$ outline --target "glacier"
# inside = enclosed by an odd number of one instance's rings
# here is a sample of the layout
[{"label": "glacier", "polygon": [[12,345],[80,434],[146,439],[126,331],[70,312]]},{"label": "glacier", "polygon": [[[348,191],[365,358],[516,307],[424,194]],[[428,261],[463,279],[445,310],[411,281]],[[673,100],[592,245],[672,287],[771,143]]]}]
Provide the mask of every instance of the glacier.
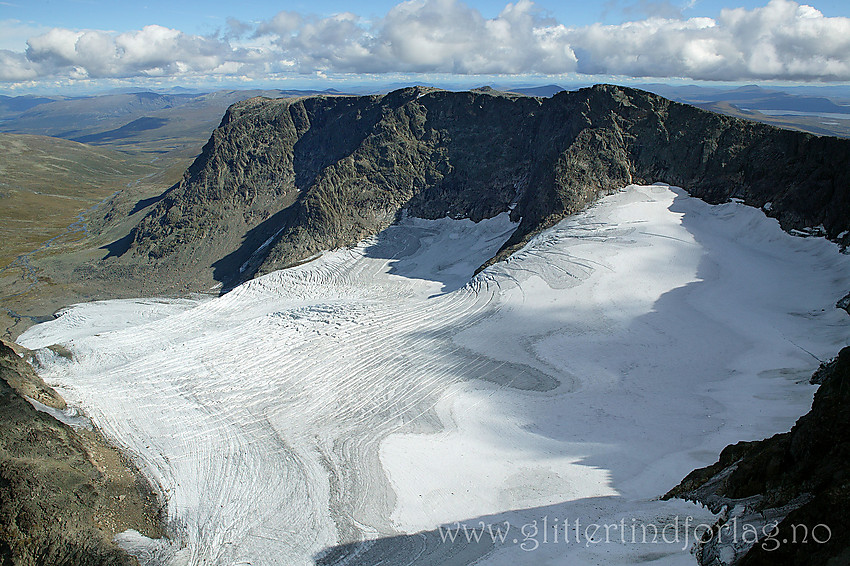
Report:
[{"label": "glacier", "polygon": [[[252,280],[219,297],[101,301],[69,307],[54,320],[30,328],[17,341],[36,352],[40,375],[129,455],[159,489],[166,504],[170,539],[154,541],[128,531],[117,539],[146,565],[401,564],[692,564],[693,526],[714,521],[708,510],[682,501],[658,499],[691,470],[711,463],[726,444],[785,431],[809,408],[814,390],[807,379],[820,362],[834,356],[850,337],[847,314],[833,307],[850,286],[850,263],[833,242],[789,235],[760,211],[734,202],[711,206],[678,188],[660,185],[627,187],[540,234],[512,257],[475,274],[517,228],[505,214],[483,221],[407,218],[355,247],[327,252],[310,262]],[[667,539],[633,540],[634,526],[669,527]],[[74,357],[60,357],[46,347],[61,343]],[[491,536],[495,524],[505,536]]]}]

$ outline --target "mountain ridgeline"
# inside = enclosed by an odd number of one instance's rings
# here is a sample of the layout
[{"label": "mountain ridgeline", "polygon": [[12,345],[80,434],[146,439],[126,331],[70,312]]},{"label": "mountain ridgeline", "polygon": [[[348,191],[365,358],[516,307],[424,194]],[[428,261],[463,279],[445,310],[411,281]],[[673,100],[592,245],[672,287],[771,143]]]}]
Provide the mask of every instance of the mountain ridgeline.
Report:
[{"label": "mountain ridgeline", "polygon": [[247,278],[303,262],[321,251],[352,244],[389,226],[402,212],[429,219],[448,216],[476,221],[508,211],[520,225],[491,262],[507,257],[537,233],[589,205],[601,195],[633,183],[665,182],[683,187],[693,195],[714,203],[737,197],[777,218],[785,230],[820,226],[834,240],[850,227],[850,141],[789,131],[708,112],[642,91],[616,86],[600,85],[547,98],[512,95],[485,89],[458,93],[414,86],[381,96],[319,96],[279,99],[255,98],[233,105],[180,182],[165,192],[123,240],[114,244],[104,267],[123,265],[122,276],[167,273],[171,287],[204,289],[218,281],[227,289]]}]

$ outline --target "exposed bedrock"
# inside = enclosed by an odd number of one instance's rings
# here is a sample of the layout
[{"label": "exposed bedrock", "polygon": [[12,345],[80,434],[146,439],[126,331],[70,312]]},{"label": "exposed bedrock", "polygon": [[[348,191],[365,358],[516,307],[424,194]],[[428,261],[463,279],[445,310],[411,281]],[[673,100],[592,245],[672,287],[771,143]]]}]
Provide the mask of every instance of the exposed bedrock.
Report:
[{"label": "exposed bedrock", "polygon": [[742,566],[786,564],[799,566],[812,565],[842,565],[850,563],[850,536],[846,528],[850,521],[850,401],[850,347],[845,347],[834,361],[822,365],[812,379],[822,383],[815,396],[811,411],[799,419],[790,431],[756,442],[742,442],[726,447],[715,464],[691,473],[664,497],[680,497],[704,503],[716,513],[723,511],[720,521],[698,550],[697,557],[701,566],[735,564]]},{"label": "exposed bedrock", "polygon": [[848,226],[848,187],[850,183],[850,140],[812,136],[708,112],[641,91],[617,86],[601,85],[544,99],[503,94],[486,89],[459,93],[419,87],[403,89],[383,96],[322,96],[282,99],[255,98],[231,106],[201,153],[178,184],[168,190],[123,240],[110,247],[110,256],[100,267],[122,274],[150,277],[169,272],[165,286],[202,290],[219,281],[227,288],[249,277],[302,262],[322,250],[353,244],[393,223],[403,209],[417,217],[489,218],[507,210],[522,223],[491,262],[506,257],[535,234],[593,202],[600,195],[632,183],[666,182],[680,186],[712,203],[737,197],[777,218],[786,230],[822,226],[828,236],[836,239]]},{"label": "exposed bedrock", "polygon": [[160,520],[161,505],[157,495],[138,470],[95,429],[74,429],[34,406],[39,403],[44,410],[65,408],[64,401],[37,376],[30,365],[20,358],[10,346],[0,340],[0,511],[0,564],[22,566],[130,566],[138,564],[137,560],[120,549],[112,540],[115,535],[131,528],[153,537],[163,536]]}]

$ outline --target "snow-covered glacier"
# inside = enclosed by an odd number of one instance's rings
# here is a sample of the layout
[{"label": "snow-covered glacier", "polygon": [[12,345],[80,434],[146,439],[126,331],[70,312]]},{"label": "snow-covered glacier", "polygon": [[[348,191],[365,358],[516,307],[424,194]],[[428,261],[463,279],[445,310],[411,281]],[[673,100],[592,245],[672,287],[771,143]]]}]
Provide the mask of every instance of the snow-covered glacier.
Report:
[{"label": "snow-covered glacier", "polygon": [[[628,187],[541,234],[511,258],[473,276],[475,269],[494,254],[515,228],[505,214],[486,221],[406,219],[356,247],[329,252],[301,266],[269,274],[217,298],[117,300],[78,305],[21,335],[19,343],[37,351],[41,376],[131,455],[162,492],[167,505],[170,541],[150,541],[129,531],[118,538],[147,564],[237,565],[358,564],[694,564],[688,552],[696,524],[713,520],[707,511],[685,502],[657,500],[691,470],[712,463],[725,444],[784,431],[809,408],[814,388],[806,381],[819,362],[834,356],[850,337],[847,314],[833,305],[850,287],[850,262],[830,241],[788,235],[759,211],[736,203],[712,206],[665,185]],[[60,343],[74,354],[70,360],[45,348]]]}]

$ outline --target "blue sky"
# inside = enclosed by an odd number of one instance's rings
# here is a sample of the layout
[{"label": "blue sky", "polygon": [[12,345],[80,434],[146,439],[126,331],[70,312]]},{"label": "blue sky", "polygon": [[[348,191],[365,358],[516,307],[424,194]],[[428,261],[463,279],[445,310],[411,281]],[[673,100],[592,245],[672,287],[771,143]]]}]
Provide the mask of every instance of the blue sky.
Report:
[{"label": "blue sky", "polygon": [[0,0],[0,89],[21,91],[66,86],[245,84],[303,81],[400,80],[411,78],[498,76],[510,81],[526,78],[533,81],[608,78],[741,82],[850,83],[850,3],[846,0],[817,0],[807,3],[790,0],[608,0],[604,2],[540,0],[517,0],[513,3],[476,0],[378,0],[355,3],[338,0],[289,1],[209,1]]},{"label": "blue sky", "polygon": [[[27,24],[49,27],[127,31],[151,24],[181,29],[185,32],[203,34],[210,33],[223,26],[228,18],[256,21],[270,18],[282,10],[325,16],[341,12],[353,12],[368,18],[381,17],[399,2],[391,0],[375,0],[368,2],[348,2],[341,0],[286,1],[250,0],[237,3],[230,0],[188,1],[147,0],[129,2],[110,0],[0,0],[0,20],[15,19]],[[723,8],[743,7],[751,9],[766,4],[755,0],[698,0],[694,1],[610,0],[606,2],[596,2],[584,0],[538,0],[535,4],[565,25],[588,25],[596,22],[616,24],[657,14],[669,16],[677,11],[686,17],[703,16],[716,17]],[[808,3],[827,16],[850,16],[850,0],[818,0]],[[497,17],[507,2],[472,0],[465,3],[488,18]]]}]

